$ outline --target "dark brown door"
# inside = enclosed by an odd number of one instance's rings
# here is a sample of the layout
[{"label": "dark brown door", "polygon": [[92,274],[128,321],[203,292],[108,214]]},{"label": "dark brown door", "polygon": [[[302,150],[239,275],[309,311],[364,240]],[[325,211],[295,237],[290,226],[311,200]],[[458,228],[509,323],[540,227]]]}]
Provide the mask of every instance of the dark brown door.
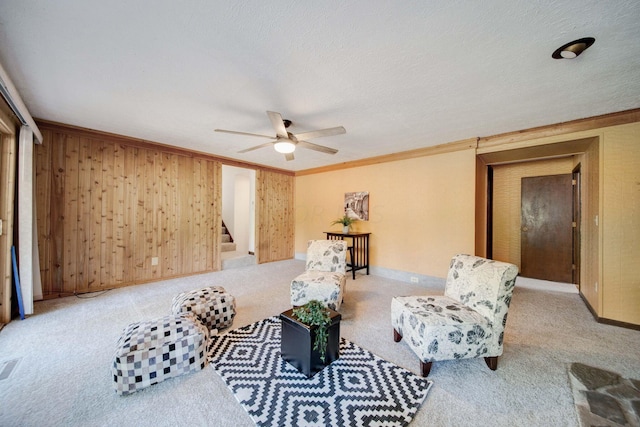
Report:
[{"label": "dark brown door", "polygon": [[572,174],[522,178],[521,195],[521,276],[567,283],[572,283],[573,229],[572,231],[573,204]]}]

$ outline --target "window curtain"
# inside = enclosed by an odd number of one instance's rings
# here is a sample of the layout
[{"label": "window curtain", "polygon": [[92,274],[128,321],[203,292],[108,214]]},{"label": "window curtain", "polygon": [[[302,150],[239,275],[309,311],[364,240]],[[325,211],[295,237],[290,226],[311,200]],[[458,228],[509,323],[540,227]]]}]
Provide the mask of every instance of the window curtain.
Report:
[{"label": "window curtain", "polygon": [[34,184],[35,180],[34,159],[34,138],[32,129],[25,125],[20,128],[19,138],[18,161],[18,240],[17,244],[18,252],[20,284],[25,315],[33,314],[33,302],[43,298],[39,264],[39,256],[37,240],[37,222]]}]

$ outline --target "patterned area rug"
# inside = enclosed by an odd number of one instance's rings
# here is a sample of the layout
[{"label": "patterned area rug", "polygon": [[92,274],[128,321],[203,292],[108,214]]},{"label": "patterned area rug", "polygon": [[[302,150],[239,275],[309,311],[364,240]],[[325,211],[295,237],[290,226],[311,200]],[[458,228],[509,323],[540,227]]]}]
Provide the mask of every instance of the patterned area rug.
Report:
[{"label": "patterned area rug", "polygon": [[280,357],[281,320],[277,317],[272,317],[232,331],[224,335],[213,337],[210,349],[211,364],[258,426],[405,426],[412,420],[431,387],[432,382],[380,358],[348,341],[341,339],[339,359],[309,379]]}]

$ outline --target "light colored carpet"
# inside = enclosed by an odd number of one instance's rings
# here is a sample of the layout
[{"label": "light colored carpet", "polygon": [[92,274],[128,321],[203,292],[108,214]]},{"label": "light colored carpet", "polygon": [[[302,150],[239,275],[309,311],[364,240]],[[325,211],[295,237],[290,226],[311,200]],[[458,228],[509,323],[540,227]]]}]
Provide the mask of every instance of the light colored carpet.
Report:
[{"label": "light colored carpet", "polygon": [[[0,382],[0,426],[170,426],[179,425],[208,426],[252,426],[252,421],[218,375],[209,366],[200,372],[171,379],[130,396],[118,397],[113,390],[109,369],[116,341],[127,323],[158,317],[168,313],[172,298],[180,292],[210,285],[221,285],[236,297],[238,311],[232,329],[281,313],[290,308],[289,281],[304,270],[304,261],[288,260],[114,290],[87,300],[73,297],[35,303],[35,314],[23,321],[13,321],[0,331],[0,370],[6,362],[18,360],[11,374]],[[567,370],[569,363],[579,362],[612,370],[627,378],[640,377],[640,332],[596,323],[572,286],[518,279],[506,328],[504,353],[495,372],[489,370],[482,359],[434,363],[430,377],[435,382],[412,424],[413,426],[578,426]],[[442,288],[428,288],[372,276],[357,275],[357,280],[347,279],[347,292],[342,309],[341,335],[345,338],[389,361],[418,373],[419,361],[404,343],[394,343],[390,320],[390,301],[394,295],[439,294]]]}]

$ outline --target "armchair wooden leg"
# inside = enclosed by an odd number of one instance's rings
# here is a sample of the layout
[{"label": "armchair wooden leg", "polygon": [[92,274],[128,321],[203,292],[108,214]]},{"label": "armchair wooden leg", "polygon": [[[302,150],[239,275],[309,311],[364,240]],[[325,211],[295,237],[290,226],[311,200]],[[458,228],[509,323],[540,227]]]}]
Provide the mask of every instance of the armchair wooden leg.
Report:
[{"label": "armchair wooden leg", "polygon": [[484,358],[487,365],[491,370],[495,371],[497,368],[498,361],[498,357],[486,357]]},{"label": "armchair wooden leg", "polygon": [[402,338],[402,334],[401,336],[394,327],[394,341],[396,342],[400,342]]},{"label": "armchair wooden leg", "polygon": [[432,367],[432,362],[424,362],[420,361],[421,367],[421,373],[422,377],[426,377],[429,375],[431,367]]}]

